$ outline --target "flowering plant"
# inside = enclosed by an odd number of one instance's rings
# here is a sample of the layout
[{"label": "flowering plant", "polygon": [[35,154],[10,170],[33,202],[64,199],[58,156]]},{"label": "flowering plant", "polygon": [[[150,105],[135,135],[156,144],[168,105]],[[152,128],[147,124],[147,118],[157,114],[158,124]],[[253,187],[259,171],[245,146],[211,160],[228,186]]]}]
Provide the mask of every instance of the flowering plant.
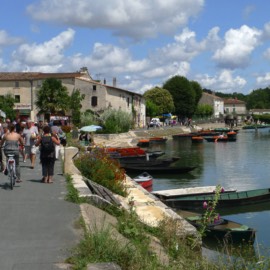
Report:
[{"label": "flowering plant", "polygon": [[218,222],[220,220],[220,216],[219,213],[216,213],[216,209],[220,195],[221,192],[224,192],[224,189],[219,185],[218,185],[215,190],[215,195],[213,201],[204,202],[203,205],[203,207],[205,210],[204,214],[202,215],[201,224],[200,230],[199,230],[202,236],[205,235],[205,232],[207,228],[210,224],[214,224]]}]

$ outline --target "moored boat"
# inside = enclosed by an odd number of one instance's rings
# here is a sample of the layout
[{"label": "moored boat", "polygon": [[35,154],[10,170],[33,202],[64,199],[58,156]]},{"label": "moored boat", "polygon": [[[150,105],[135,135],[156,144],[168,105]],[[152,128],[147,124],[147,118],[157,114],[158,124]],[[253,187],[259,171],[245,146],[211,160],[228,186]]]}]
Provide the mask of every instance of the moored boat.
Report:
[{"label": "moored boat", "polygon": [[148,189],[151,187],[152,187],[153,183],[153,178],[149,173],[145,172],[143,172],[143,173],[139,175],[132,179],[137,183],[140,184],[143,188]]},{"label": "moored boat", "polygon": [[166,137],[151,137],[150,139],[149,137],[149,142],[152,143],[164,143],[168,140],[167,139]]},{"label": "moored boat", "polygon": [[192,138],[191,136],[192,143],[202,143],[204,139],[202,136],[193,136]]},{"label": "moored boat", "polygon": [[[240,207],[238,206],[245,205],[259,204],[261,203],[270,202],[270,189],[266,188],[264,189],[259,189],[243,191],[239,191],[226,193],[220,193],[217,206],[218,209]],[[196,209],[202,211],[204,203],[210,201],[214,201],[215,197],[215,194],[208,194],[206,195],[194,195],[182,197],[182,196],[162,200],[163,203],[173,208],[189,210]]]},{"label": "moored boat", "polygon": [[173,174],[178,173],[187,173],[195,169],[197,167],[193,166],[178,167],[174,166],[170,167],[171,166],[143,166],[145,167],[140,166],[126,165],[122,167],[128,172],[140,172],[144,171],[151,172],[151,174],[156,173],[163,174],[163,173],[167,174],[169,173]]},{"label": "moored boat", "polygon": [[137,144],[138,147],[149,147],[150,143],[150,140],[148,139],[140,139]]},{"label": "moored boat", "polygon": [[[155,196],[162,200],[176,198],[194,195],[200,195],[215,194],[216,190],[216,186],[203,186],[201,187],[179,188],[179,189],[160,190],[152,192]],[[236,192],[236,190],[235,189],[225,188],[222,187],[221,190],[222,193],[227,192]]]},{"label": "moored boat", "polygon": [[[210,237],[224,243],[243,244],[253,244],[255,239],[256,231],[252,228],[246,225],[235,222],[218,216],[212,223],[206,225],[205,233],[205,237]],[[199,230],[202,228],[202,224],[203,216],[199,214],[191,212],[181,210],[181,211],[176,212],[181,216],[186,219],[189,223]]]}]

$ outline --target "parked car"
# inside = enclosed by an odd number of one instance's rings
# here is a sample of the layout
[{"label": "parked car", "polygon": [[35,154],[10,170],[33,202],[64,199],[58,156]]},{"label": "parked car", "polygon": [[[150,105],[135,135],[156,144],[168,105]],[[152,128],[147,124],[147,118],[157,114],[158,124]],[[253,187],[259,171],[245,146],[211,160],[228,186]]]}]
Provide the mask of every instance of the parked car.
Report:
[{"label": "parked car", "polygon": [[160,127],[161,125],[160,119],[158,118],[152,118],[152,120],[150,122],[150,127]]}]

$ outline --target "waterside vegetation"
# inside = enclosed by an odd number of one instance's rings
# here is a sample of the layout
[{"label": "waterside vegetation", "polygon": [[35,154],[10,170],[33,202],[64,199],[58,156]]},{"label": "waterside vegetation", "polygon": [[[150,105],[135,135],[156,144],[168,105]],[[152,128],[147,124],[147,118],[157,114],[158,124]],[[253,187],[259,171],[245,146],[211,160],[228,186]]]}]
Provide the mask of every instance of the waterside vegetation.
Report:
[{"label": "waterside vegetation", "polygon": [[[224,246],[222,251],[225,255],[218,258],[214,261],[210,261],[203,257],[199,245],[200,239],[195,237],[183,239],[179,234],[179,229],[173,220],[166,218],[154,228],[148,226],[142,223],[134,210],[134,203],[131,201],[129,205],[129,211],[114,206],[106,207],[103,210],[116,218],[118,222],[114,228],[106,226],[105,222],[103,227],[90,230],[82,223],[84,234],[82,240],[73,250],[68,262],[73,264],[74,269],[86,269],[87,264],[99,262],[115,262],[123,269],[166,269],[164,270],[184,269],[268,269],[270,265],[269,260],[259,255],[251,257],[249,251],[252,247],[247,246],[233,247],[235,256],[231,256],[232,252],[232,246]],[[95,153],[93,157],[89,157],[89,154],[80,153],[80,157],[75,162],[76,165],[86,177],[102,185],[106,185],[117,186],[114,192],[122,193],[124,197],[126,191],[121,189],[122,175],[117,164],[113,164],[106,158],[106,153],[98,154]],[[205,215],[205,222],[216,218],[215,206],[218,202],[218,198],[220,191],[220,187],[217,187],[216,197],[214,202],[208,202],[208,206]],[[78,195],[72,186],[72,181],[68,177],[68,191],[67,198],[75,203],[80,203],[85,202],[78,198]],[[167,259],[161,261],[161,253],[154,252],[153,244],[153,239],[160,245]],[[113,236],[115,229],[128,240],[124,243]],[[98,170],[103,173],[100,177],[94,178],[94,176]],[[117,180],[113,178],[117,175]],[[204,232],[201,232],[202,237]],[[241,252],[237,253],[239,249]]]}]

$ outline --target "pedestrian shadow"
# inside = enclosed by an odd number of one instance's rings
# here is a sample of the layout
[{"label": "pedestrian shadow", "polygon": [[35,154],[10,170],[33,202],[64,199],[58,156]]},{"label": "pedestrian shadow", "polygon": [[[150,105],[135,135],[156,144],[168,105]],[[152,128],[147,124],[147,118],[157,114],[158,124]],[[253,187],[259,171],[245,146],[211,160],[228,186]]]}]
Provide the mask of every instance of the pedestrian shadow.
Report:
[{"label": "pedestrian shadow", "polygon": [[34,183],[42,183],[43,185],[43,183],[41,179],[29,179],[31,180],[26,180],[26,181]]},{"label": "pedestrian shadow", "polygon": [[[10,186],[11,185],[7,182],[0,184],[0,188],[4,190],[11,190]],[[14,188],[16,187],[15,185]]]}]

